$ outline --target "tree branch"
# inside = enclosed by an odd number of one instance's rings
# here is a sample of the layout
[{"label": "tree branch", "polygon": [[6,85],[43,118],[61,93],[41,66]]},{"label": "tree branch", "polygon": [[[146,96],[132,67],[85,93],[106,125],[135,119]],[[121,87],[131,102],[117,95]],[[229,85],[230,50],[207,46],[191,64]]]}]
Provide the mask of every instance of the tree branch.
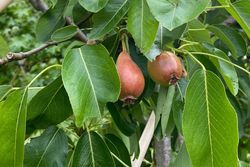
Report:
[{"label": "tree branch", "polygon": [[9,53],[4,57],[0,59],[0,65],[2,65],[13,61],[20,60],[21,60],[28,57],[41,51],[47,48],[47,47],[59,44],[59,42],[48,42],[44,44],[43,44],[40,46],[29,51],[25,52],[15,53],[10,53],[12,52]]},{"label": "tree branch", "polygon": [[[88,42],[88,39],[86,35],[80,30],[78,26],[77,27],[77,32],[75,36],[75,37],[81,41],[86,42]],[[66,23],[69,25],[75,25],[76,26],[70,17],[66,17],[65,20],[66,18]]]},{"label": "tree branch", "polygon": [[[42,0],[29,0],[29,1],[36,10],[40,11],[45,12],[49,9],[46,3]],[[77,39],[83,42],[87,43],[88,41],[87,37],[78,27],[77,30],[77,34],[75,36]],[[70,25],[74,25],[76,26],[73,22],[70,17],[66,17],[65,19],[67,24]]]},{"label": "tree branch", "polygon": [[29,0],[29,1],[36,10],[44,12],[48,10],[48,6],[47,5],[43,0]]}]

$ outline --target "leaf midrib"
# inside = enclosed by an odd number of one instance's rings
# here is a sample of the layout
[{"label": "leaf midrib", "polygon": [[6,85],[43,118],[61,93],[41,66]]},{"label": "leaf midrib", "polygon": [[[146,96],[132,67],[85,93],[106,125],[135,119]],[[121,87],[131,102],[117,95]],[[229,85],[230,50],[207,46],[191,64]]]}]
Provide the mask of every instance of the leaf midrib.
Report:
[{"label": "leaf midrib", "polygon": [[93,150],[91,137],[89,132],[87,132],[90,146],[91,156],[93,167],[95,167],[95,162],[94,155],[93,152],[94,154]]},{"label": "leaf midrib", "polygon": [[144,25],[143,27],[144,15],[144,8],[143,10],[144,6],[144,0],[141,0],[141,25],[140,30],[141,30],[140,34],[141,38],[139,39],[141,39],[140,44],[141,46],[139,47],[143,48],[143,31]]},{"label": "leaf midrib", "polygon": [[211,130],[210,123],[211,125],[210,116],[209,102],[208,97],[208,90],[207,86],[208,88],[207,79],[206,71],[203,71],[204,76],[205,92],[206,105],[207,111],[208,126],[209,140],[210,145],[211,157],[212,167],[214,167],[213,151],[213,146],[212,141]]},{"label": "leaf midrib", "polygon": [[[94,100],[98,109],[98,113],[100,110],[98,102],[96,95],[96,92],[93,84],[92,81],[91,77],[86,64],[85,62],[81,48],[79,48],[79,50],[81,58],[82,61],[88,77],[89,79],[90,84],[93,91]],[[83,120],[84,122],[84,119]]]},{"label": "leaf midrib", "polygon": [[49,147],[52,142],[56,136],[60,129],[58,128],[54,135],[52,137],[45,149],[45,150],[42,155],[37,165],[37,167],[39,167],[43,158]]},{"label": "leaf midrib", "polygon": [[21,112],[22,107],[24,100],[25,97],[28,89],[28,87],[26,87],[22,96],[21,103],[18,109],[18,113],[16,125],[15,129],[15,133],[14,148],[14,167],[16,166],[16,155],[17,141],[17,131],[19,123],[19,120]]},{"label": "leaf midrib", "polygon": [[42,112],[42,113],[46,113],[45,112],[48,108],[52,102],[54,98],[62,87],[63,85],[62,83],[53,95],[50,100],[47,106],[46,106]]},{"label": "leaf midrib", "polygon": [[[107,26],[108,25],[110,24],[111,20],[113,20],[113,18],[117,16],[117,12],[118,14],[123,7],[124,5],[125,7],[125,5],[128,1],[129,0],[125,0],[123,4],[121,6],[114,14],[110,19],[107,23],[106,21],[106,25],[105,23],[103,27],[102,25],[103,28],[96,32],[95,34],[98,34],[104,30]],[[95,36],[97,35],[92,35]],[[99,34],[98,36],[100,36]]]}]

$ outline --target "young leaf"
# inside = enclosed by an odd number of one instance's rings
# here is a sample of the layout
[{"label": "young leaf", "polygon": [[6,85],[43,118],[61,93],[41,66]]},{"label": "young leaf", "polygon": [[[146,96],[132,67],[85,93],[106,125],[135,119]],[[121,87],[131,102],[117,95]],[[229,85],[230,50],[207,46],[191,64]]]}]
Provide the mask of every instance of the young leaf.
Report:
[{"label": "young leaf", "polygon": [[24,166],[27,167],[38,167],[61,166],[65,166],[67,157],[68,149],[68,140],[66,135],[63,130],[59,129],[54,126],[52,126],[45,130],[41,136],[31,139],[30,143],[26,144],[25,147],[25,153]]},{"label": "young leaf", "polygon": [[94,25],[92,30],[88,36],[91,39],[98,39],[102,37],[106,34],[110,32],[119,22],[127,12],[129,8],[129,5],[130,1],[128,0],[110,0],[106,6],[99,12],[93,16],[93,19]]},{"label": "young leaf", "polygon": [[250,0],[239,0],[232,3],[230,1],[226,0],[217,0],[223,5],[228,5],[230,6],[225,8],[234,18],[241,26],[246,33],[248,37],[249,39],[250,37],[250,20],[249,16],[250,12]]},{"label": "young leaf", "polygon": [[24,142],[25,136],[27,103],[27,89],[22,90],[22,89],[13,92],[9,95],[5,101],[0,102],[0,114],[1,112],[0,120],[1,124],[0,129],[0,142],[4,144],[0,144],[0,166],[7,167],[14,167],[21,166],[23,165],[24,151]]},{"label": "young leaf", "polygon": [[28,120],[32,121],[36,127],[40,127],[42,124],[42,127],[46,127],[52,124],[57,124],[61,122],[71,115],[72,111],[68,96],[63,86],[62,80],[61,77],[57,78],[57,79],[47,86],[40,91],[33,97],[28,106],[27,119]]},{"label": "young leaf", "polygon": [[76,49],[72,49],[66,56],[63,63],[62,72],[62,77],[65,88],[69,96],[70,100],[76,120],[76,125],[79,126],[83,125],[83,124],[86,119],[100,116],[101,108],[99,106],[108,102],[113,102],[117,101],[120,91],[120,84],[119,79],[114,62],[105,48],[101,45],[84,45],[83,47]]},{"label": "young leaf", "polygon": [[202,13],[210,1],[208,0],[198,0],[200,1],[195,0],[191,0],[187,1],[188,0],[169,1],[165,1],[147,0],[150,9],[152,13],[162,26],[166,28],[171,31],[172,30],[177,27],[192,20]]},{"label": "young leaf", "polygon": [[236,112],[228,100],[222,83],[216,75],[208,71],[198,70],[193,76],[187,88],[184,110],[183,121],[183,133],[187,149],[192,162],[193,167],[209,166],[212,167],[238,167],[238,129]]},{"label": "young leaf", "polygon": [[129,31],[132,35],[135,41],[137,46],[140,48],[143,53],[148,52],[152,45],[155,39],[158,27],[158,23],[153,16],[150,11],[147,3],[146,0],[133,0],[131,4],[131,6],[128,13],[128,29]]},{"label": "young leaf", "polygon": [[78,142],[74,153],[72,167],[115,167],[115,165],[114,161],[106,144],[104,141],[97,133],[93,132],[85,132],[81,137]]},{"label": "young leaf", "polygon": [[65,21],[63,17],[63,13],[68,3],[68,0],[58,0],[58,1],[54,8],[50,8],[46,13],[42,15],[38,22],[36,26],[36,33],[37,39],[43,42],[49,40],[53,32],[64,25]]},{"label": "young leaf", "polygon": [[239,57],[245,56],[247,51],[247,46],[245,41],[241,35],[235,30],[231,28],[221,25],[211,26],[211,25],[207,27],[208,29],[209,30],[215,33],[216,37],[217,36],[227,45],[231,52],[234,58],[236,59]]},{"label": "young leaf", "polygon": [[51,36],[51,38],[52,40],[60,42],[60,41],[64,41],[73,37],[77,32],[77,27],[72,25],[68,25],[70,26],[66,26],[55,31]]},{"label": "young leaf", "polygon": [[87,10],[91,12],[96,13],[101,10],[101,9],[105,7],[105,6],[108,2],[110,0],[79,0],[79,3]]}]

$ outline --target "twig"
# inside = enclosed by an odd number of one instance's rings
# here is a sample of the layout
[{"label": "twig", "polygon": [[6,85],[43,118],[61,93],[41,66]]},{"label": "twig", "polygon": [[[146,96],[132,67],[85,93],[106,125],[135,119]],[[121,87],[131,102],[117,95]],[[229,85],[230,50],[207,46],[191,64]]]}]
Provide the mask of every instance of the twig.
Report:
[{"label": "twig", "polygon": [[[36,10],[40,11],[45,12],[49,9],[46,3],[42,0],[29,0],[29,1]],[[77,29],[77,32],[75,36],[76,38],[83,42],[88,42],[87,36],[79,29],[79,26]],[[66,17],[65,19],[67,24],[70,25],[74,25],[76,26],[73,22],[70,17]]]},{"label": "twig", "polygon": [[4,57],[0,59],[0,65],[2,65],[13,61],[20,60],[21,60],[28,57],[41,51],[47,48],[47,47],[59,44],[59,42],[48,42],[44,44],[43,44],[40,46],[29,51],[25,52],[15,53],[10,53],[12,52],[9,53]]},{"label": "twig", "polygon": [[[77,32],[75,36],[75,37],[81,41],[86,42],[88,42],[88,39],[86,35],[80,30],[78,26],[77,27]],[[65,20],[66,18],[66,23],[70,25],[75,25],[76,26],[70,17],[66,17]]]}]

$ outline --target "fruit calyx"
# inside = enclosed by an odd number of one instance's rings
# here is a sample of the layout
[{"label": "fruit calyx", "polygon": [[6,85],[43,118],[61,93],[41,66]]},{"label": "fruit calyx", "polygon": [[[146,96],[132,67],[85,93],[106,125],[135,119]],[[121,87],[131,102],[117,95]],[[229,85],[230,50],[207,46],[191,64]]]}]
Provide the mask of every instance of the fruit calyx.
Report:
[{"label": "fruit calyx", "polygon": [[135,100],[141,95],[144,89],[145,83],[144,77],[140,69],[127,52],[126,50],[123,50],[119,55],[117,59],[116,66],[121,84],[121,90],[119,99],[123,102],[125,106],[128,105],[134,104]]},{"label": "fruit calyx", "polygon": [[179,57],[177,57],[174,53],[166,51],[163,52],[155,58],[155,60],[151,62],[149,60],[148,65],[148,70],[151,77],[155,82],[164,86],[168,86],[170,84],[176,84],[177,81],[186,73],[184,68]]}]

